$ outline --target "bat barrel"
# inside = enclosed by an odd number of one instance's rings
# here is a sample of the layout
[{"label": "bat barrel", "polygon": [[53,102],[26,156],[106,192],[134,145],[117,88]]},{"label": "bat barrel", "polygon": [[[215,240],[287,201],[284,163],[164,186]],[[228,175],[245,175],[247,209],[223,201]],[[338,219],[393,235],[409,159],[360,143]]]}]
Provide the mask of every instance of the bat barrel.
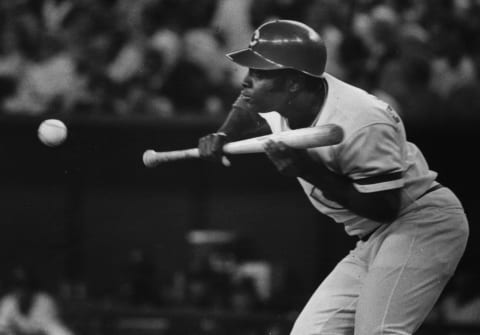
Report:
[{"label": "bat barrel", "polygon": [[270,140],[283,143],[293,148],[300,149],[304,149],[323,146],[328,146],[338,144],[343,140],[344,134],[343,130],[340,126],[333,124],[328,124],[326,125],[290,130],[253,138],[228,143],[224,146],[223,151],[228,154],[238,154],[263,152],[263,146],[266,141]]}]

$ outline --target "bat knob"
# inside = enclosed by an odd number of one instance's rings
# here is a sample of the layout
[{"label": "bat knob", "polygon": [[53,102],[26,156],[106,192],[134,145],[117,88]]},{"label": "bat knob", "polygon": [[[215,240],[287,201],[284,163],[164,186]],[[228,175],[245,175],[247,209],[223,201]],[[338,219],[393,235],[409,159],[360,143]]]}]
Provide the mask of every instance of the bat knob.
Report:
[{"label": "bat knob", "polygon": [[146,167],[153,167],[157,165],[157,163],[155,159],[154,160],[155,155],[155,151],[150,149],[151,150],[146,150],[143,155],[143,162]]}]

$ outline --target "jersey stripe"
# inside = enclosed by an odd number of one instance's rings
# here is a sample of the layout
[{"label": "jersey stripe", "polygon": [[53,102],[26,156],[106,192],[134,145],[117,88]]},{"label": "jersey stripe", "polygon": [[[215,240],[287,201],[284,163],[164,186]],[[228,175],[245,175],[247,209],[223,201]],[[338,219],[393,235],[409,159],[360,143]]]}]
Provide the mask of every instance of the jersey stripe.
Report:
[{"label": "jersey stripe", "polygon": [[354,181],[356,184],[361,185],[375,184],[382,183],[390,181],[398,180],[403,178],[403,173],[401,172],[395,172],[395,173],[379,175],[377,176],[368,177],[355,180]]}]

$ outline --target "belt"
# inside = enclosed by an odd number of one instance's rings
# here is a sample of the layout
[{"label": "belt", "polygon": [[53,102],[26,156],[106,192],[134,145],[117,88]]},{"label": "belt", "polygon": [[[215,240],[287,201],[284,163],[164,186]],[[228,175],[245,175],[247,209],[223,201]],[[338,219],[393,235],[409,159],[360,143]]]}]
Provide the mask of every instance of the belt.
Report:
[{"label": "belt", "polygon": [[[417,198],[417,200],[423,197],[428,194],[444,187],[444,186],[440,184],[436,184],[428,189]],[[363,241],[367,241],[369,238],[381,225],[378,226],[378,227],[374,229],[370,232],[363,236],[358,236],[359,240]]]}]

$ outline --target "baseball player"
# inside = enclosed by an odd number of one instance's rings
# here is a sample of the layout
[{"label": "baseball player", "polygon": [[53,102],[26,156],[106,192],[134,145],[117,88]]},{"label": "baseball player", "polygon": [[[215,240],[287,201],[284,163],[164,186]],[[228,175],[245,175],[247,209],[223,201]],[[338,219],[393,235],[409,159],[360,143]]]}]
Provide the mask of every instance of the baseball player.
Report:
[{"label": "baseball player", "polygon": [[282,174],[297,178],[310,201],[316,209],[343,225],[347,234],[359,237],[356,247],[338,263],[313,294],[299,315],[291,331],[292,335],[347,334],[363,335],[382,334],[412,334],[421,325],[454,272],[465,250],[469,230],[466,216],[460,202],[451,190],[436,181],[437,173],[430,170],[422,153],[415,145],[407,141],[403,122],[389,105],[366,92],[325,73],[326,51],[323,40],[314,30],[300,22],[285,20],[275,20],[263,24],[254,32],[248,48],[227,54],[232,61],[250,69],[243,82],[241,92],[224,123],[216,133],[209,134],[198,141],[202,158],[228,163],[220,149],[225,143],[252,135],[333,123],[341,126],[345,134],[343,141],[338,145],[301,150],[291,148],[280,142],[268,141],[264,147],[267,156]]}]

